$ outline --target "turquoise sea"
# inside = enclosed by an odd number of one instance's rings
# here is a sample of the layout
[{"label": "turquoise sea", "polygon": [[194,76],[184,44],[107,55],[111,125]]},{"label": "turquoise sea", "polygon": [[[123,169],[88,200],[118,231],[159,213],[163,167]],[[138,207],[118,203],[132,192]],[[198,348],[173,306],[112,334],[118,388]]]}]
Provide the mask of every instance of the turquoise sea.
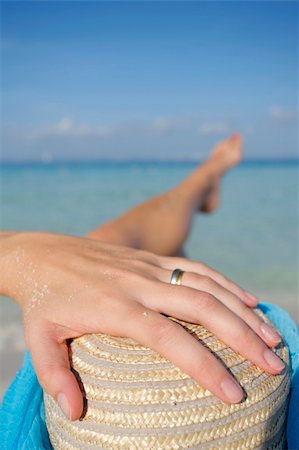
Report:
[{"label": "turquoise sea", "polygon": [[[221,207],[214,215],[197,215],[189,240],[186,245],[186,252],[191,258],[204,261],[257,295],[264,301],[274,302],[285,307],[298,322],[298,181],[299,167],[297,162],[268,162],[251,163],[244,163],[226,176],[222,184]],[[49,164],[35,163],[3,164],[0,171],[1,189],[1,229],[14,230],[38,230],[71,234],[81,236],[98,225],[142,201],[171,187],[181,180],[196,166],[192,163],[166,163],[144,162],[109,163],[76,163],[63,162]],[[20,363],[24,347],[20,314],[15,304],[3,297],[1,301],[0,338],[0,356],[6,363],[2,366],[1,385],[2,391]]]}]

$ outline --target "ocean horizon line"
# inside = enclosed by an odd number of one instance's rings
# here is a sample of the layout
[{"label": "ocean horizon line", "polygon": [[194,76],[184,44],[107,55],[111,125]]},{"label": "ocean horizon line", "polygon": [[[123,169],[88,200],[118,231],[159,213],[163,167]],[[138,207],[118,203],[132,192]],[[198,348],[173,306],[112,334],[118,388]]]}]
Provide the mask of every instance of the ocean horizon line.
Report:
[{"label": "ocean horizon line", "polygon": [[[181,164],[191,165],[204,163],[205,159],[200,160],[190,159],[181,160],[175,159],[171,160],[155,159],[141,159],[133,158],[131,159],[66,159],[46,161],[38,160],[0,160],[0,167],[34,166],[51,167],[66,165],[78,166],[83,165],[94,165],[117,166],[142,165],[183,165]],[[269,165],[274,166],[290,166],[299,165],[299,158],[257,158],[253,159],[246,159],[241,162],[239,166],[265,166]]]}]

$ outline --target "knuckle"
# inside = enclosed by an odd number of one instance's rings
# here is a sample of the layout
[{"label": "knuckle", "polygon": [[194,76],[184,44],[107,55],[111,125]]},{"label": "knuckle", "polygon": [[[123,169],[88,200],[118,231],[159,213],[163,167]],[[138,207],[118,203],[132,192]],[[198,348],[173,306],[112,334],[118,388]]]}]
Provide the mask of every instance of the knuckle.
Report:
[{"label": "knuckle", "polygon": [[199,313],[203,310],[207,313],[212,314],[217,311],[218,303],[216,299],[212,294],[206,293],[201,293],[200,298],[200,302],[195,303]]},{"label": "knuckle", "polygon": [[248,348],[252,348],[254,345],[255,347],[258,342],[258,338],[256,334],[248,325],[244,324],[240,333],[239,337],[242,347],[245,346]]},{"label": "knuckle", "polygon": [[193,262],[195,264],[195,268],[199,271],[206,270],[210,268],[205,264],[205,263],[197,261],[190,261]]},{"label": "knuckle", "polygon": [[113,272],[109,275],[111,280],[111,278],[112,278],[119,281],[126,280],[126,282],[134,282],[139,278],[141,277],[141,272],[139,268],[138,270],[137,263],[131,264],[131,262],[128,266],[128,264],[123,263],[116,267],[114,267]]},{"label": "knuckle", "polygon": [[152,267],[154,266],[146,261],[140,260],[136,260],[133,265],[133,269],[131,275],[133,280],[135,276],[137,280],[148,279],[155,279],[155,275],[154,275],[157,269],[156,267]]},{"label": "knuckle", "polygon": [[162,347],[167,347],[173,344],[176,340],[176,338],[177,326],[167,319],[167,320],[160,321],[155,325],[153,327],[153,336],[158,345]]},{"label": "knuckle", "polygon": [[47,389],[48,388],[51,386],[54,373],[55,373],[55,369],[54,365],[50,364],[43,364],[39,369],[37,374],[40,385]]},{"label": "knuckle", "polygon": [[155,266],[161,266],[162,261],[160,256],[152,253],[147,252],[146,257],[147,262]]},{"label": "knuckle", "polygon": [[201,277],[200,275],[200,280],[201,286],[203,286],[205,288],[212,288],[215,284],[214,280],[208,276],[206,275],[202,275]]},{"label": "knuckle", "polygon": [[172,256],[173,257],[166,256],[168,257],[164,257],[165,262],[169,263],[167,264],[171,269],[180,268],[182,264],[183,260],[184,262],[183,258]]},{"label": "knuckle", "polygon": [[131,264],[127,264],[123,262],[116,270],[116,273],[120,279],[126,279],[134,275],[135,271],[132,266]]},{"label": "knuckle", "polygon": [[211,373],[213,373],[213,378],[218,379],[216,378],[220,378],[221,373],[223,369],[221,365],[217,360],[212,354],[207,354],[205,360],[202,360],[196,369],[197,371],[197,376],[202,380],[206,380],[211,378]]},{"label": "knuckle", "polygon": [[138,253],[138,261],[147,265],[147,267],[150,263],[150,265],[159,266],[160,264],[160,260],[159,256],[152,253],[148,251],[144,250],[139,250]]},{"label": "knuckle", "polygon": [[[196,365],[194,365],[193,369],[197,376],[203,378],[205,377],[205,373],[206,375],[212,367],[215,362],[215,357],[204,347],[203,346],[203,350],[198,356],[198,360]],[[202,343],[198,344],[202,347],[203,345]]]},{"label": "knuckle", "polygon": [[234,286],[234,283],[222,273],[218,272],[217,271],[217,275],[221,281],[222,282],[226,284],[232,286],[230,287]]},{"label": "knuckle", "polygon": [[239,306],[240,308],[240,315],[245,322],[250,323],[252,323],[254,320],[255,319],[252,311],[246,304],[241,301],[240,302]]}]

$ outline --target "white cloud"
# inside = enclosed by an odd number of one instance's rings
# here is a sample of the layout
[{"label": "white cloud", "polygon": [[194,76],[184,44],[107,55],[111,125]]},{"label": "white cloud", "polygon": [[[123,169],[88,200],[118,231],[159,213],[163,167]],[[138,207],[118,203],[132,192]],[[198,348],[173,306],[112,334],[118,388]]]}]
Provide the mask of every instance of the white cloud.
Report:
[{"label": "white cloud", "polygon": [[26,138],[32,141],[38,141],[54,137],[85,138],[89,137],[96,138],[110,138],[122,135],[123,136],[131,133],[136,134],[136,129],[140,132],[153,134],[153,132],[163,134],[173,133],[177,131],[191,130],[195,128],[193,121],[193,119],[179,118],[173,118],[159,117],[147,122],[143,122],[134,120],[124,123],[120,123],[112,125],[102,124],[91,125],[86,123],[75,122],[71,117],[65,116],[55,123],[50,125],[46,125],[34,130],[28,130],[24,133]]},{"label": "white cloud", "polygon": [[271,118],[278,121],[287,122],[292,122],[296,119],[298,114],[297,110],[287,110],[278,105],[273,105],[273,106],[269,108],[268,112]]},{"label": "white cloud", "polygon": [[[190,142],[197,139],[199,134],[203,137],[215,136],[228,134],[232,129],[232,125],[228,121],[220,120],[215,121],[200,119],[190,115],[181,117],[158,117],[143,121],[131,120],[124,122],[109,124],[100,123],[94,124],[76,121],[71,116],[65,116],[56,122],[38,127],[39,128],[23,130],[17,133],[24,140],[29,144],[44,142],[48,141],[63,142],[65,138],[70,141],[75,142],[88,139],[89,145],[93,142],[96,145],[101,145],[101,141],[106,145],[108,141],[118,143],[130,140],[135,141],[139,139],[155,139],[158,135],[163,136],[171,142],[171,139],[180,137],[183,139],[188,138]],[[44,159],[50,159],[47,154]]]},{"label": "white cloud", "polygon": [[103,125],[99,125],[93,126],[87,124],[81,123],[76,123],[69,117],[64,117],[59,121],[53,125],[41,127],[39,130],[36,130],[28,133],[28,137],[34,140],[38,140],[51,137],[56,137],[60,136],[73,137],[77,138],[80,137],[86,137],[90,136],[95,137],[104,137],[109,136],[114,133],[114,128],[110,126]]},{"label": "white cloud", "polygon": [[199,126],[198,130],[201,135],[208,136],[212,136],[220,134],[229,132],[230,129],[226,122],[204,122]]},{"label": "white cloud", "polygon": [[[29,127],[7,126],[2,128],[3,136],[2,158],[8,160],[28,159],[41,160],[46,163],[62,159],[76,160],[85,159],[153,159],[191,159],[196,160],[203,159],[213,139],[218,140],[235,130],[247,135],[251,134],[248,144],[247,155],[252,156],[297,156],[297,134],[295,125],[290,133],[289,126],[283,126],[284,122],[277,122],[267,114],[260,117],[252,123],[247,123],[235,117],[223,118],[219,116],[215,119],[202,115],[151,117],[147,119],[130,119],[118,122],[85,122],[76,120],[71,116],[61,116],[59,120]],[[277,108],[271,111],[277,117],[285,117],[285,111]],[[286,116],[294,117],[293,113]]]},{"label": "white cloud", "polygon": [[[61,119],[56,126],[56,131],[63,132],[67,132],[72,131],[73,127],[73,123],[71,119],[67,117],[66,117],[62,119]],[[55,128],[54,129],[55,131]]]},{"label": "white cloud", "polygon": [[231,128],[226,122],[222,121],[203,121],[198,127],[198,120],[194,117],[169,118],[163,117],[159,117],[152,122],[152,127],[154,131],[158,131],[162,134],[171,132],[182,131],[186,131],[190,132],[199,133],[204,136],[212,136],[221,134],[229,132]]},{"label": "white cloud", "polygon": [[192,127],[192,120],[185,118],[175,118],[157,117],[152,123],[152,128],[156,131],[160,132],[161,133],[165,133],[185,130],[191,127]]}]

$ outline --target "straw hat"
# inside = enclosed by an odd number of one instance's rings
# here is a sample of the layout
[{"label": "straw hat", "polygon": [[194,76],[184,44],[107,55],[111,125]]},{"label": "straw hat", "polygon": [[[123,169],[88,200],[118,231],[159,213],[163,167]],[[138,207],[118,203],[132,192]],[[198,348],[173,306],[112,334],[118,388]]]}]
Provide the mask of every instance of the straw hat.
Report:
[{"label": "straw hat", "polygon": [[[232,350],[203,327],[169,317],[178,323],[219,357],[233,374],[247,394],[246,400],[239,404],[226,404],[201,387],[191,378],[158,353],[128,338],[109,336],[102,334],[84,336],[73,340],[70,351],[72,365],[82,382],[87,402],[86,414],[83,420],[72,422],[65,417],[56,403],[48,394],[44,393],[46,423],[54,449],[72,450],[119,449],[141,450],[204,449],[230,450],[237,449],[286,449],[285,429],[290,381],[288,349],[283,341],[275,351],[286,364],[287,368],[281,375],[269,375]],[[270,322],[258,309],[257,312],[265,321]]]}]

